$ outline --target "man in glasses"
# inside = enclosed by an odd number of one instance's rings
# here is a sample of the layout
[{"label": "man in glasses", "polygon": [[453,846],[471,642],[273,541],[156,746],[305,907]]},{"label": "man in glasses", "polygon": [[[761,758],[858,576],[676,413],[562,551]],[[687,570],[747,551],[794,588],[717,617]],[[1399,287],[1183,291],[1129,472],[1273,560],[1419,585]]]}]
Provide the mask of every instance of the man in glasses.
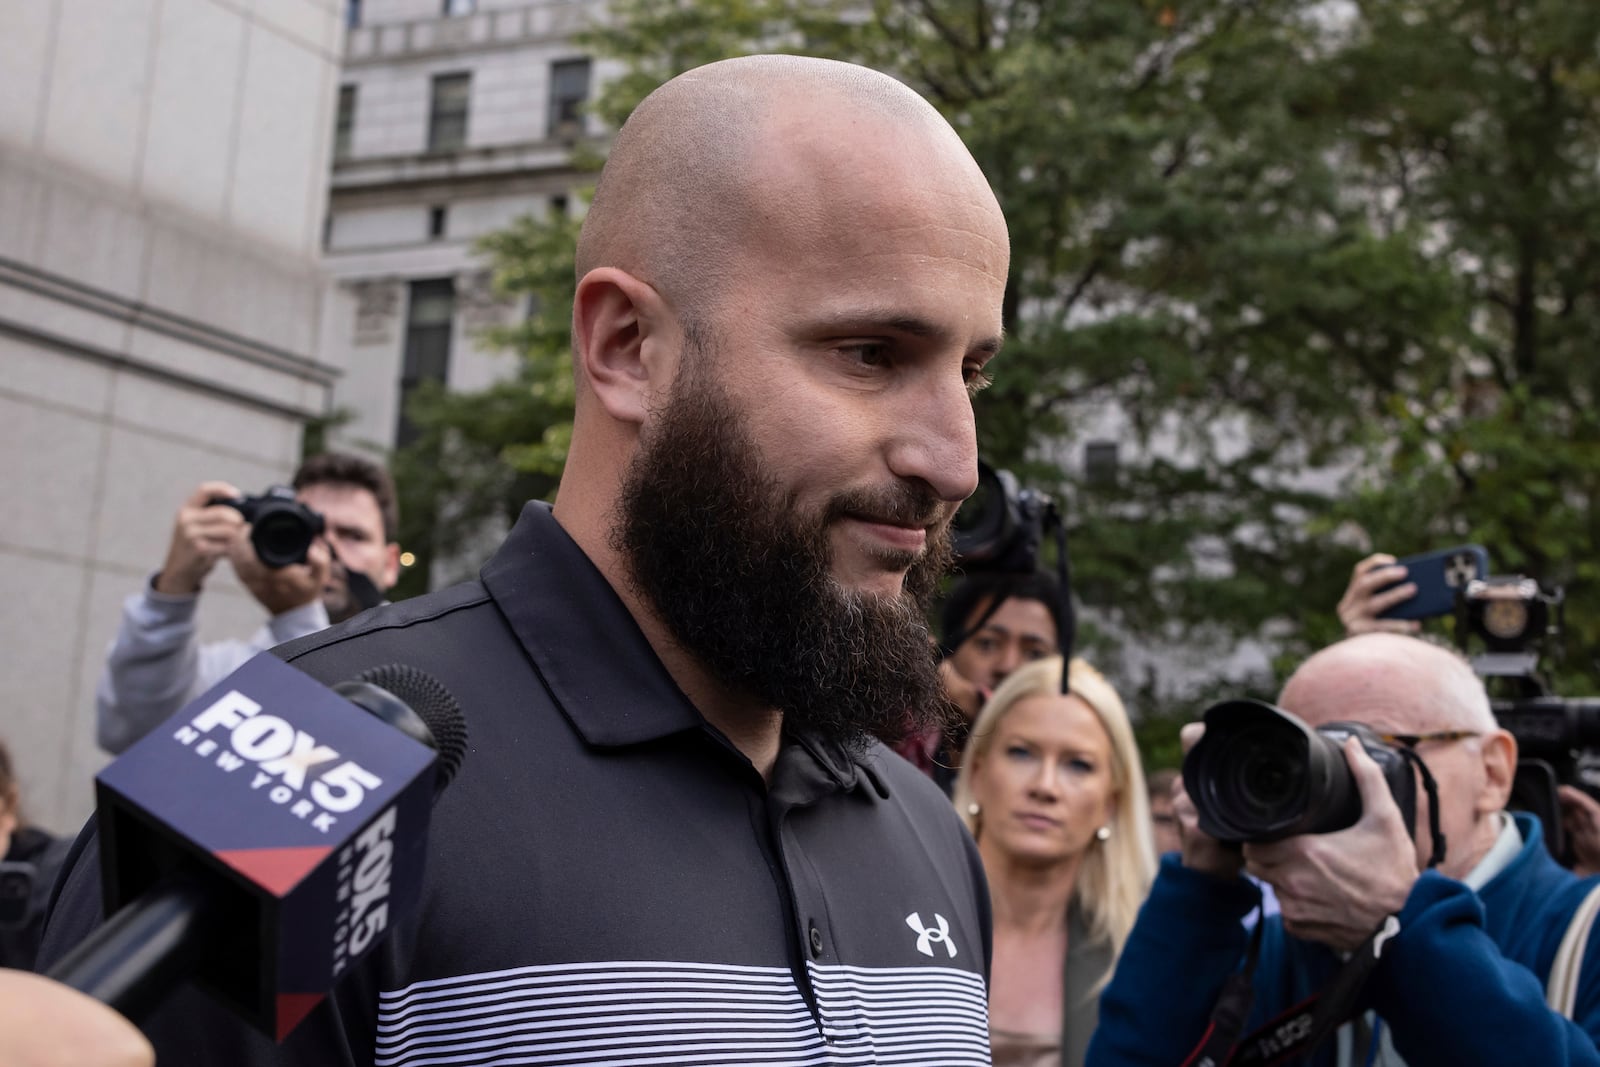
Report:
[{"label": "man in glasses", "polygon": [[[1419,786],[1415,827],[1407,827],[1376,763],[1353,739],[1344,752],[1361,795],[1362,816],[1346,830],[1230,849],[1200,831],[1193,803],[1180,786],[1174,797],[1182,835],[1182,855],[1168,855],[1102,1002],[1101,1024],[1090,1052],[1090,1064],[1195,1063],[1227,981],[1253,953],[1239,919],[1255,906],[1256,894],[1241,874],[1248,871],[1273,886],[1282,914],[1265,920],[1250,982],[1253,994],[1242,1030],[1241,1051],[1289,1047],[1307,1031],[1340,1024],[1303,1062],[1324,1065],[1502,1064],[1600,1064],[1600,945],[1581,955],[1573,1005],[1558,1012],[1545,992],[1559,946],[1594,884],[1560,867],[1548,854],[1537,819],[1505,812],[1516,765],[1516,741],[1496,726],[1481,682],[1456,653],[1404,635],[1374,633],[1345,640],[1311,657],[1288,681],[1279,704],[1314,727],[1338,721],[1364,722],[1393,745],[1411,748],[1437,785],[1437,823],[1426,791]],[[1443,859],[1430,870],[1435,824],[1446,838]],[[1348,1001],[1338,995],[1341,979],[1354,986]]]}]

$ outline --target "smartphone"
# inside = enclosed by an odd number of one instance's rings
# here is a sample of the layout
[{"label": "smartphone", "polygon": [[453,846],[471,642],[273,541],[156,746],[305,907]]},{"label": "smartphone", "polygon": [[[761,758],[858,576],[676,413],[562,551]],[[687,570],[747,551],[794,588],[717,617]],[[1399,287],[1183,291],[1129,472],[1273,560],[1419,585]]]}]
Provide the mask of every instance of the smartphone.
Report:
[{"label": "smartphone", "polygon": [[1415,595],[1381,613],[1379,618],[1398,619],[1421,619],[1452,614],[1455,609],[1457,594],[1471,580],[1484,578],[1488,572],[1488,554],[1481,545],[1467,544],[1424,554],[1402,558],[1397,562],[1407,568],[1407,576],[1403,581],[1414,583],[1418,587]]}]

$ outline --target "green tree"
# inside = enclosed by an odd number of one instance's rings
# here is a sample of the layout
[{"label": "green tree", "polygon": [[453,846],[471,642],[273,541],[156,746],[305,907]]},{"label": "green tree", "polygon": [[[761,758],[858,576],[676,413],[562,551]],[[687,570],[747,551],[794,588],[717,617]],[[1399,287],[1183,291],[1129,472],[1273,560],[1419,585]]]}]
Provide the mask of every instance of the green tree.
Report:
[{"label": "green tree", "polygon": [[417,438],[395,455],[394,471],[402,501],[401,543],[419,558],[394,592],[403,597],[427,591],[432,562],[488,552],[493,533],[510,525],[526,501],[553,496],[570,439],[573,401],[570,344],[573,261],[578,222],[564,215],[546,217],[527,216],[482,242],[481,250],[492,267],[496,291],[529,309],[520,322],[491,331],[478,342],[506,351],[514,366],[509,376],[481,392],[452,393],[433,383],[417,391],[406,408]]}]

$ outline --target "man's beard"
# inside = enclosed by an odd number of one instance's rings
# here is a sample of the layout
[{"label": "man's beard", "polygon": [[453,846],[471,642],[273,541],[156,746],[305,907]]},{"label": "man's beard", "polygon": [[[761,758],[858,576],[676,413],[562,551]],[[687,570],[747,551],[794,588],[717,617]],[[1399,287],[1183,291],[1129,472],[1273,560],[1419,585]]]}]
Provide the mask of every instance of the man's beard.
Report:
[{"label": "man's beard", "polygon": [[[925,613],[952,556],[939,498],[923,483],[898,482],[890,489],[841,491],[820,515],[801,514],[790,495],[772,481],[725,393],[693,368],[707,361],[691,340],[667,405],[644,438],[625,478],[612,544],[629,566],[631,582],[683,646],[721,683],[782,712],[786,728],[833,740],[859,753],[874,735],[889,739],[950,719],[951,709],[940,683]],[[884,597],[845,590],[832,576],[829,530],[845,514],[931,526],[926,552],[911,560],[899,596]]]}]

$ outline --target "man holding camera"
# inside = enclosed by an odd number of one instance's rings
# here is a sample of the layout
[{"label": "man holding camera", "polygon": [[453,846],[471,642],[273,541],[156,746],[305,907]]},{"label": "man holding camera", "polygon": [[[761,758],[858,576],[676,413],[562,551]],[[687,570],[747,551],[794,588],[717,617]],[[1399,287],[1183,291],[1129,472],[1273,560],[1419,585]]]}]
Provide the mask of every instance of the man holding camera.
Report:
[{"label": "man holding camera", "polygon": [[[1600,1064],[1600,955],[1579,912],[1595,885],[1564,870],[1548,854],[1536,819],[1504,812],[1516,767],[1516,741],[1495,724],[1482,683],[1454,653],[1406,636],[1370,633],[1338,643],[1310,658],[1287,683],[1279,703],[1313,728],[1336,722],[1365,723],[1389,745],[1411,749],[1437,785],[1437,820],[1427,791],[1419,787],[1414,828],[1407,826],[1378,765],[1353,737],[1343,747],[1363,809],[1357,822],[1345,830],[1228,848],[1200,831],[1194,802],[1181,784],[1174,794],[1183,840],[1182,856],[1168,855],[1105,994],[1090,1064],[1272,1063],[1288,1049],[1294,1061],[1326,1065],[1502,1064],[1513,1057],[1536,1064]],[[1260,944],[1253,949],[1239,920],[1256,905],[1256,893],[1240,875],[1246,870],[1274,887],[1283,913],[1264,921]],[[1228,1029],[1227,1008],[1245,1012],[1236,1053],[1215,1036]],[[1246,1003],[1230,987],[1242,973],[1253,994]],[[1443,856],[1433,870],[1434,825],[1444,836]],[[1571,940],[1577,958],[1554,964],[1564,939]],[[1576,988],[1565,1000],[1546,984]],[[1184,740],[1196,741],[1199,727],[1189,727]]]},{"label": "man holding camera", "polygon": [[[250,524],[233,502],[244,496],[236,487],[221,481],[202,482],[179,508],[165,563],[141,591],[125,601],[122,621],[97,689],[97,741],[105,750],[118,754],[182,706],[262,650],[321,630],[373,606],[398,578],[397,505],[392,480],[382,466],[352,454],[326,453],[306,459],[293,477],[294,498],[321,518],[323,528],[305,550],[305,562],[274,567],[262,562],[250,536]],[[250,639],[198,643],[195,616],[204,580],[223,557],[227,557],[241,583],[269,614],[266,623]]]}]

